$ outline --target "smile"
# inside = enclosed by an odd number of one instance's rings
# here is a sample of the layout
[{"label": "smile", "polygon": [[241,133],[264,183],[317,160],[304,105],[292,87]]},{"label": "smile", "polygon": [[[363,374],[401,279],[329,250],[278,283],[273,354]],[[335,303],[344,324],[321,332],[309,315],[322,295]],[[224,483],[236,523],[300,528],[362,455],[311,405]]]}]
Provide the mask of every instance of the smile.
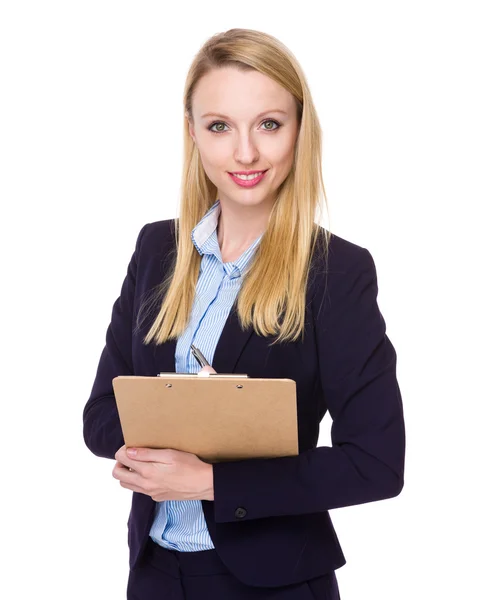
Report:
[{"label": "smile", "polygon": [[264,171],[256,174],[251,174],[246,176],[244,175],[237,175],[233,173],[229,173],[230,176],[235,183],[242,187],[252,187],[256,185],[263,179],[265,174],[268,171]]}]

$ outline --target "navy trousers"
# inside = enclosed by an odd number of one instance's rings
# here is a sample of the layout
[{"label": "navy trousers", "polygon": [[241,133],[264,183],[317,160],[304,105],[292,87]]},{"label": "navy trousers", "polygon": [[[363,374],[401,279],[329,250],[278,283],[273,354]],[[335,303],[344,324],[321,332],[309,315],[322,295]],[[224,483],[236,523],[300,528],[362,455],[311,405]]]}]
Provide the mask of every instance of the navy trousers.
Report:
[{"label": "navy trousers", "polygon": [[149,537],[147,548],[141,565],[130,571],[127,586],[127,600],[243,600],[247,599],[252,600],[340,600],[337,578],[334,571],[316,578],[303,582],[281,587],[254,587],[244,584],[231,574],[220,559],[215,549],[195,552],[181,552],[167,549],[156,543]]}]

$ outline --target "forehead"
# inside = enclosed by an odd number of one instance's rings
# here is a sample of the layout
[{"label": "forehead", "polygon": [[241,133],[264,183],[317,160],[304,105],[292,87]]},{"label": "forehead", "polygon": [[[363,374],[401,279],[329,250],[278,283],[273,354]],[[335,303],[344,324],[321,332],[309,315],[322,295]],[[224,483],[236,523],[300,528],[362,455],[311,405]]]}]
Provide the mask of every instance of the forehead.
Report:
[{"label": "forehead", "polygon": [[256,115],[264,110],[281,109],[288,112],[295,111],[295,100],[291,93],[286,90],[272,79],[257,71],[243,71],[230,67],[225,67],[212,70],[200,79],[193,94],[192,105],[194,115],[199,116],[206,112],[217,112],[239,117]]}]

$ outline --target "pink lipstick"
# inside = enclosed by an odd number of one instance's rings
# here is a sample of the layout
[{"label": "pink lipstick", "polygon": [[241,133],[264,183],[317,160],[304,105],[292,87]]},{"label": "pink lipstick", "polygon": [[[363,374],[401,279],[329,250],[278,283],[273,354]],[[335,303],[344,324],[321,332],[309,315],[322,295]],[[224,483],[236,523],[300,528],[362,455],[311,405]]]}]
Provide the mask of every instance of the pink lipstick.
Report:
[{"label": "pink lipstick", "polygon": [[242,187],[252,187],[256,185],[263,179],[265,174],[268,170],[260,172],[255,178],[249,179],[243,179],[238,177],[234,174],[229,172],[230,176],[235,183]]}]

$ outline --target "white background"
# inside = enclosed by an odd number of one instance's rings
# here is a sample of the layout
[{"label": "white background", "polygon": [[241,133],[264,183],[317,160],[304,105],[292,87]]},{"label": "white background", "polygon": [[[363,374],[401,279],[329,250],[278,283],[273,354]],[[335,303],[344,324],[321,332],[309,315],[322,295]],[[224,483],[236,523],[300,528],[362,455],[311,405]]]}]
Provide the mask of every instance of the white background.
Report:
[{"label": "white background", "polygon": [[[112,477],[113,461],[97,458],[83,445],[82,412],[90,392],[113,306],[142,224],[176,215],[181,172],[183,88],[187,71],[197,49],[213,34],[234,27],[255,28],[278,37],[297,56],[307,77],[324,133],[323,167],[333,232],[370,250],[377,266],[379,290],[378,302],[398,357],[398,377],[404,401],[407,436],[405,488],[395,499],[330,511],[348,563],[337,571],[342,600],[403,600],[407,598],[479,598],[479,474],[479,254],[479,227],[475,216],[481,197],[479,179],[480,154],[479,27],[475,2],[382,1],[204,2],[198,4],[94,0],[27,2],[12,0],[0,3],[0,168],[2,287],[2,561],[1,598],[124,599],[128,573],[127,522],[131,494]],[[321,426],[319,445],[330,445],[330,421],[327,415]]]}]

